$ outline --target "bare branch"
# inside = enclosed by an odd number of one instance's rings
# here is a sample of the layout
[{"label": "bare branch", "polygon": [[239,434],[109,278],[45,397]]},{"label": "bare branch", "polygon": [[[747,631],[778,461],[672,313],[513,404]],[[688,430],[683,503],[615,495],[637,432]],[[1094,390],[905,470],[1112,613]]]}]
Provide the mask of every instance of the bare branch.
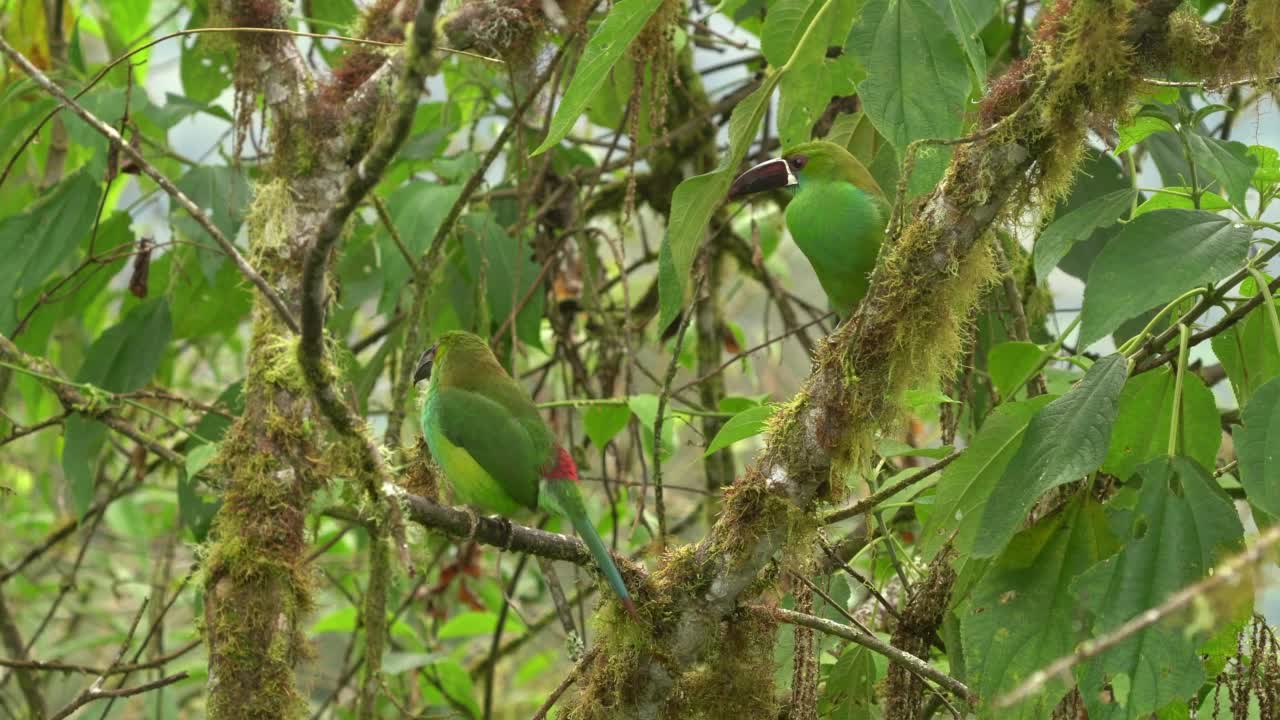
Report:
[{"label": "bare branch", "polygon": [[[438,530],[458,538],[470,538],[485,544],[505,549],[590,567],[594,562],[584,544],[576,538],[513,523],[504,519],[480,517],[468,511],[441,505],[418,495],[406,495],[403,500],[408,509],[409,519],[426,527]],[[627,574],[637,572],[630,564],[620,560],[614,555],[620,570]]]},{"label": "bare branch", "polygon": [[564,693],[578,678],[589,665],[594,661],[600,650],[600,646],[596,645],[589,650],[571,671],[549,695],[534,715],[532,720],[544,720],[550,710]]},{"label": "bare branch", "polygon": [[883,488],[869,496],[860,500],[850,507],[830,513],[822,519],[823,524],[833,524],[865,513],[873,509],[889,498],[906,489],[915,485],[940,471],[964,454],[962,450],[958,450],[931,465],[920,472],[914,474],[898,482]]},{"label": "bare branch", "polygon": [[170,685],[188,678],[189,674],[186,670],[157,680],[133,687],[113,689],[102,689],[96,685],[84,691],[69,704],[53,716],[49,720],[61,720],[68,717],[81,707],[96,700],[129,697],[141,694]]},{"label": "bare branch", "polygon": [[749,609],[760,614],[786,623],[803,626],[848,640],[884,656],[891,662],[899,665],[919,676],[933,681],[969,704],[973,704],[977,699],[966,685],[930,665],[922,660],[879,639],[848,626],[825,619],[776,607],[749,605]]},{"label": "bare branch", "polygon": [[[35,718],[44,718],[47,713],[46,704],[36,679],[29,668],[17,666],[14,671],[31,716]],[[8,608],[2,592],[0,592],[0,642],[21,661],[25,653],[25,643],[15,620]]]},{"label": "bare branch", "polygon": [[281,298],[267,282],[202,210],[146,159],[112,127],[88,111],[69,96],[4,39],[0,37],[0,51],[20,68],[39,86],[116,146],[175,201],[209,234],[245,277],[251,281],[269,302],[287,326],[296,333],[300,327]]}]

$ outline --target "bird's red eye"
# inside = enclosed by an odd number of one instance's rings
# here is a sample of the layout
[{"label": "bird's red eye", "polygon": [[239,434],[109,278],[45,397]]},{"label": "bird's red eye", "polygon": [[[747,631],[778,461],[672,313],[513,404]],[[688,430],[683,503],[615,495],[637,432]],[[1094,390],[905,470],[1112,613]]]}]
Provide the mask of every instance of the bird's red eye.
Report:
[{"label": "bird's red eye", "polygon": [[802,155],[798,155],[789,159],[789,163],[794,171],[802,170],[805,166],[808,158]]}]

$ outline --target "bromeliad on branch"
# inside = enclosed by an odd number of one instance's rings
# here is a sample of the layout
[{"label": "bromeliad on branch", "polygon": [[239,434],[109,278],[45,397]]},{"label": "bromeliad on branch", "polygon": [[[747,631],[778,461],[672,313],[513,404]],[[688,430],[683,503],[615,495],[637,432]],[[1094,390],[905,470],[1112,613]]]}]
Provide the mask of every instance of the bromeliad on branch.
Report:
[{"label": "bromeliad on branch", "polygon": [[730,187],[729,200],[764,191],[795,187],[795,195],[785,211],[786,222],[794,240],[811,264],[834,310],[843,319],[847,319],[867,291],[870,274],[874,268],[883,236],[889,208],[882,190],[863,165],[844,148],[827,141],[814,141],[794,146],[780,157],[760,163],[741,174]]},{"label": "bromeliad on branch", "polygon": [[569,453],[556,440],[527,393],[503,368],[483,339],[466,332],[447,332],[421,357],[413,381],[430,380],[420,422],[428,447],[451,485],[456,500],[467,505],[506,516],[542,509],[568,518],[596,561],[604,577],[633,618],[637,617],[635,605],[609,552],[588,517],[577,483],[577,466]]}]

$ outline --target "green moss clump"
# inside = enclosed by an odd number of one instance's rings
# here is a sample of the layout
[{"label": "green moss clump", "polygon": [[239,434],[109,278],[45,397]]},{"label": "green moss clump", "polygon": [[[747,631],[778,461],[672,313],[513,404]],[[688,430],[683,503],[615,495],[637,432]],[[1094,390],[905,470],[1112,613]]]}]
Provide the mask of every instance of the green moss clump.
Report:
[{"label": "green moss clump", "polygon": [[773,648],[776,640],[777,622],[754,612],[741,611],[721,626],[723,631],[716,641],[714,654],[697,667],[681,676],[671,696],[673,701],[665,708],[663,718],[688,718],[692,720],[719,720],[726,717],[741,720],[771,720],[777,717],[778,708],[775,696]]},{"label": "green moss clump", "polygon": [[305,478],[275,458],[275,449],[298,443],[297,437],[279,437],[277,429],[263,434],[250,425],[260,409],[251,407],[228,433],[220,447],[219,464],[231,472],[226,494],[211,535],[215,539],[203,555],[206,608],[202,630],[211,649],[211,686],[209,714],[210,718],[305,718],[308,705],[295,684],[294,667],[312,654],[300,630],[302,619],[313,610],[313,583],[306,563],[303,498],[308,495]]}]

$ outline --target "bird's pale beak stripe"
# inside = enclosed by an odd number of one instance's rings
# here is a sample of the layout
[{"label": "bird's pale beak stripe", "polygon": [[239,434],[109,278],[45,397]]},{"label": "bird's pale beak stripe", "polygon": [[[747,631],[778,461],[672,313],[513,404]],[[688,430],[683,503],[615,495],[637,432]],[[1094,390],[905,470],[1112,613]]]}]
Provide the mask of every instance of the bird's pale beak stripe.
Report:
[{"label": "bird's pale beak stripe", "polygon": [[420,358],[413,377],[413,381],[415,384],[425,379],[429,379],[437,350],[437,346],[433,345],[426,350]]},{"label": "bird's pale beak stripe", "polygon": [[776,158],[759,163],[737,177],[731,185],[728,196],[732,200],[763,191],[779,189],[794,186],[798,182],[788,162],[781,158]]}]

